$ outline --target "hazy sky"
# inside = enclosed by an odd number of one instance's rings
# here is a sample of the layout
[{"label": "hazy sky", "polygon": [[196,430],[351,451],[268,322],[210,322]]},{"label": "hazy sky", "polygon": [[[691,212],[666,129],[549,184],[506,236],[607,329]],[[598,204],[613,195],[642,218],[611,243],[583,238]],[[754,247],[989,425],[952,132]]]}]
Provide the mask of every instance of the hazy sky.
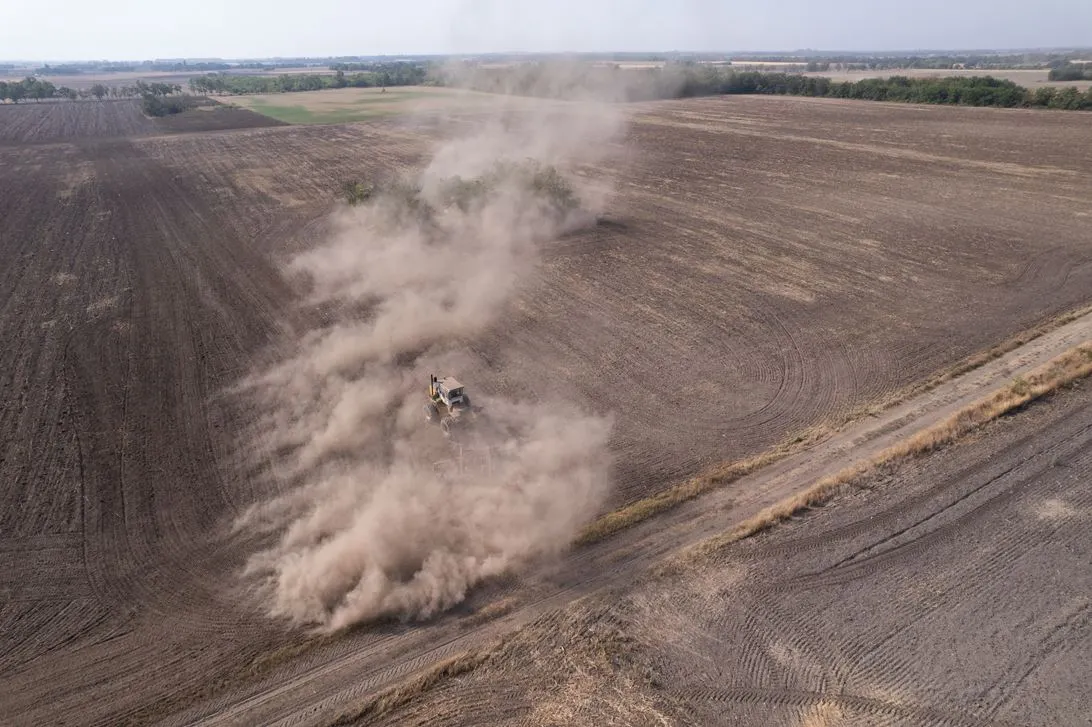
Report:
[{"label": "hazy sky", "polygon": [[880,49],[1092,46],[1092,0],[601,0],[266,0],[193,0],[154,2],[147,0],[0,0],[0,59],[147,59],[159,57],[240,57],[515,51],[668,50],[789,50],[801,48],[860,50]]}]

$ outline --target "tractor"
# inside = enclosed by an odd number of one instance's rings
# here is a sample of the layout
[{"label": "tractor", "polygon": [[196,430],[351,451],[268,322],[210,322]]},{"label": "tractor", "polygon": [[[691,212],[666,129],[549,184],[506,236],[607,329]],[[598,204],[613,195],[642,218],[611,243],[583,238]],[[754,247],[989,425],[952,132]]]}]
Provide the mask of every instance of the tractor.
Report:
[{"label": "tractor", "polygon": [[429,394],[429,401],[424,406],[426,421],[431,422],[439,421],[440,427],[445,437],[451,437],[454,433],[457,426],[461,427],[466,419],[474,413],[469,398],[465,393],[463,385],[452,377],[439,378],[434,375],[430,375]]}]

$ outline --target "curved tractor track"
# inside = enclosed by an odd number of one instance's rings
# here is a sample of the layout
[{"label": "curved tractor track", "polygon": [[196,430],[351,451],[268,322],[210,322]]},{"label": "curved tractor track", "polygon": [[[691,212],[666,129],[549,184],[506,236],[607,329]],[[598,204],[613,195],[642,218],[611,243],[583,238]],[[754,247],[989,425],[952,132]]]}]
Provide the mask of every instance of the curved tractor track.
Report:
[{"label": "curved tractor track", "polygon": [[[0,386],[0,713],[16,724],[313,723],[413,671],[604,588],[624,586],[652,560],[687,542],[690,518],[726,516],[731,504],[705,502],[523,577],[485,584],[462,609],[424,625],[375,625],[315,647],[269,620],[239,587],[236,571],[258,544],[227,534],[233,516],[272,488],[262,473],[237,467],[237,438],[255,414],[225,392],[270,348],[309,329],[279,268],[285,254],[319,242],[326,214],[344,179],[421,165],[438,132],[399,124],[258,128],[254,118],[188,116],[164,125],[133,115],[134,104],[88,103],[0,107]],[[466,345],[479,364],[465,377],[486,393],[553,395],[616,414],[614,505],[643,497],[707,464],[759,452],[797,429],[842,415],[1086,300],[1092,283],[1087,221],[1072,201],[1092,197],[1089,115],[918,108],[754,98],[698,100],[640,106],[621,145],[632,153],[608,167],[618,192],[602,225],[547,245],[535,273],[486,334]],[[893,513],[880,519],[908,531],[836,567],[762,581],[771,593],[817,593],[868,564],[922,549],[901,539],[930,531],[934,521]],[[831,640],[819,632],[792,637],[793,648],[810,654]],[[715,700],[756,687],[686,684]],[[821,687],[810,682],[784,691],[784,700],[806,700]],[[769,609],[752,626],[765,634],[785,617]],[[511,613],[499,622],[475,611],[506,602]],[[844,683],[853,672],[836,665],[822,684]],[[846,524],[847,544],[864,527]]]}]

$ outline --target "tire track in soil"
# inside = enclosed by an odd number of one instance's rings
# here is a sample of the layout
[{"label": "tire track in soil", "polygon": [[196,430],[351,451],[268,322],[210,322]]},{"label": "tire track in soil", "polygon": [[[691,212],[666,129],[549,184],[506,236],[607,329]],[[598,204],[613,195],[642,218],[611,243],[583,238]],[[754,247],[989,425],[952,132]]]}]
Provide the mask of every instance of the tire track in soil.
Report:
[{"label": "tire track in soil", "polygon": [[[188,192],[129,145],[96,149],[98,171],[104,187],[117,201],[119,258],[129,261],[133,281],[126,336],[112,342],[110,329],[90,327],[77,334],[77,359],[89,360],[83,390],[102,388],[90,379],[112,371],[119,377],[97,397],[103,404],[92,406],[92,419],[105,420],[102,425],[86,427],[92,439],[105,432],[106,441],[90,444],[95,451],[112,450],[117,458],[113,473],[91,473],[94,484],[89,500],[98,505],[90,513],[87,530],[102,541],[91,540],[93,575],[122,602],[138,601],[144,608],[171,610],[191,601],[215,600],[214,592],[202,588],[203,561],[222,547],[194,535],[211,532],[235,506],[213,456],[207,402],[214,391],[207,362],[223,363],[246,356],[247,342],[269,330],[268,312],[254,304],[264,296],[247,275],[228,281],[227,273],[243,266],[231,259],[237,248],[193,212]],[[165,562],[184,584],[152,584],[146,577],[144,564]],[[234,320],[239,311],[253,311],[266,318]],[[120,399],[121,409],[102,417]],[[155,444],[173,441],[169,450]],[[84,461],[98,462],[102,458],[92,455]]]},{"label": "tire track in soil", "polygon": [[[822,587],[829,584],[842,584],[851,580],[868,576],[877,571],[889,569],[892,563],[903,558],[916,558],[921,551],[933,546],[935,542],[952,542],[960,531],[995,508],[1006,506],[1028,489],[1039,484],[1038,478],[1053,465],[1040,459],[1051,452],[1070,448],[1074,439],[1082,446],[1092,440],[1092,423],[1082,429],[1037,451],[1029,457],[1021,459],[979,485],[959,494],[955,500],[937,509],[929,509],[907,526],[885,534],[879,541],[852,553],[822,571],[798,576],[770,587],[771,592]],[[886,549],[882,546],[919,527],[942,517],[988,488],[1000,490],[992,493],[986,491],[983,502],[972,505],[970,510],[934,528],[924,527],[921,532]],[[1009,555],[1014,541],[1024,542],[1024,534],[1012,533],[1001,539],[998,557]],[[1070,416],[1084,420],[1090,412],[1080,411]],[[1003,481],[1010,477],[1018,481],[1005,487]],[[1021,471],[1032,465],[1033,460],[1035,469],[1026,475]],[[987,562],[988,570],[1000,564],[992,560]]]},{"label": "tire track in soil", "polygon": [[[765,548],[760,546],[747,554],[756,561],[775,556],[801,557],[821,544],[828,549],[853,537],[871,532],[882,533],[882,538],[854,550],[818,572],[801,574],[761,587],[759,598],[774,613],[779,613],[779,604],[805,590],[844,585],[848,582],[898,570],[900,564],[918,562],[927,549],[955,541],[995,509],[1007,506],[1031,487],[1039,487],[1042,474],[1053,466],[1047,461],[1059,451],[1080,451],[1092,438],[1092,425],[1087,425],[1039,449],[1027,446],[1041,443],[1041,437],[1032,434],[1019,439],[1009,450],[1027,450],[1015,463],[1000,467],[989,461],[976,464],[892,508],[836,530],[790,541],[791,547]],[[1055,530],[1029,541],[1026,533],[1013,528],[997,539],[989,554],[975,560],[974,578],[956,581],[943,590],[932,603],[921,603],[911,599],[896,600],[886,606],[886,619],[865,630],[854,631],[855,645],[841,653],[830,643],[812,651],[816,654],[827,654],[838,665],[850,664],[858,672],[881,671],[895,690],[914,672],[916,656],[908,652],[892,655],[882,652],[886,643],[898,637],[911,626],[941,613],[945,603],[982,601],[981,589],[998,582],[1001,574],[1008,571],[1039,542],[1058,542]],[[941,526],[918,533],[887,550],[875,551],[884,545],[943,517],[952,517]],[[779,616],[772,625],[770,633],[792,632],[789,620],[802,618],[799,613]],[[1079,409],[1060,422],[1059,428],[1069,428],[1088,419],[1089,411]],[[803,632],[822,636],[830,627],[819,616]],[[973,498],[984,501],[972,503],[969,511],[959,512],[960,506]],[[968,487],[962,483],[980,480],[979,472],[987,472],[981,483]],[[908,523],[897,525],[898,518],[913,514]],[[900,624],[888,632],[887,623]],[[1077,498],[1075,504],[1082,507],[1086,501]],[[945,496],[953,489],[957,497]],[[874,665],[869,652],[877,655]]]},{"label": "tire track in soil", "polygon": [[[755,586],[753,598],[735,593],[734,599],[745,599],[743,608],[774,615],[769,629],[752,628],[747,617],[742,618],[741,631],[749,635],[744,655],[766,647],[753,645],[754,635],[764,633],[769,644],[793,632],[809,635],[809,642],[832,633],[850,641],[848,651],[827,642],[811,652],[828,663],[852,665],[852,679],[840,680],[838,691],[852,690],[852,682],[883,683],[889,692],[909,694],[905,686],[912,683],[919,693],[943,692],[941,684],[924,682],[920,673],[920,654],[900,648],[893,653],[885,646],[911,627],[927,631],[924,620],[950,618],[946,604],[1001,602],[1004,598],[1005,574],[1020,571],[1018,562],[1031,556],[1042,543],[1075,548],[1085,534],[1079,527],[1039,527],[1030,538],[1026,529],[1007,525],[989,530],[995,532],[990,548],[973,561],[973,573],[955,575],[940,592],[933,586],[934,602],[920,605],[912,599],[893,599],[887,603],[883,617],[864,629],[852,628],[848,634],[824,618],[822,608],[794,608],[801,591],[845,584],[847,580],[805,574],[768,586]],[[1062,455],[1082,457],[1065,476],[1074,482],[1088,477],[1090,425],[1086,425],[1092,405],[1070,411],[1053,425],[1066,434],[1043,444],[1042,434],[1022,437],[1004,449],[1008,452],[1018,451],[1017,462],[993,473],[997,466],[987,458],[973,467],[951,472],[940,486],[931,487],[923,494],[941,506],[920,510],[929,514],[915,522],[939,517],[986,487],[993,487],[986,500],[944,524],[944,530],[959,528],[965,533],[983,529],[983,520],[1003,506],[1009,506],[1032,491],[1040,498],[1054,493],[1055,488],[1043,475],[1055,466],[1044,462]],[[1045,633],[1034,650],[1014,663],[979,697],[969,701],[991,718],[1044,659],[1075,649],[1088,632],[1088,598],[1055,617],[1058,624]],[[759,563],[776,556],[805,561],[819,539],[835,550],[847,537],[828,538],[829,531],[803,539],[789,538],[797,548],[759,547],[744,554],[746,561]],[[899,548],[895,557],[878,557],[869,563],[868,576],[913,571],[912,564],[925,560],[922,552]],[[959,550],[956,534],[933,530],[904,545],[914,547],[947,543]],[[883,534],[877,543],[891,539],[893,520],[885,510],[868,518],[868,531]],[[1080,510],[1092,504],[1092,495],[1080,489],[1065,498],[1070,507]],[[989,472],[985,484],[964,485],[972,468]],[[855,551],[839,559],[831,570],[855,567]],[[763,678],[745,655],[746,673],[753,683],[761,684]],[[718,618],[713,633],[727,632],[731,623]],[[954,503],[944,500],[945,489],[956,489],[960,495]],[[918,509],[909,500],[906,509],[912,512]],[[855,572],[852,579],[865,577]],[[889,632],[885,624],[896,625]],[[895,534],[910,528],[894,529]]]},{"label": "tire track in soil", "polygon": [[[42,633],[12,644],[5,665],[23,664],[13,676],[4,711],[25,717],[48,714],[51,720],[84,712],[89,690],[107,674],[126,674],[111,680],[108,691],[95,690],[100,714],[109,710],[111,724],[144,705],[193,688],[218,669],[264,647],[276,630],[238,603],[230,571],[242,557],[221,537],[224,518],[233,511],[233,482],[220,472],[211,441],[213,429],[228,428],[246,414],[221,407],[213,414],[207,403],[270,330],[282,284],[263,257],[251,256],[195,211],[190,192],[127,144],[85,145],[83,153],[95,160],[94,192],[111,225],[92,251],[96,259],[106,259],[122,293],[109,308],[74,327],[61,355],[66,402],[75,426],[79,474],[83,484],[82,547],[66,548],[66,568],[79,568],[78,585],[68,589],[73,595],[89,587],[97,599],[83,602],[88,614],[63,609]],[[208,643],[202,661],[174,664],[171,683],[132,684],[163,658],[146,646],[151,639],[170,651],[170,644]],[[65,651],[78,652],[91,667],[58,694],[49,662],[66,663]],[[56,591],[61,571],[38,573]],[[95,261],[82,261],[83,274],[96,269]]]}]

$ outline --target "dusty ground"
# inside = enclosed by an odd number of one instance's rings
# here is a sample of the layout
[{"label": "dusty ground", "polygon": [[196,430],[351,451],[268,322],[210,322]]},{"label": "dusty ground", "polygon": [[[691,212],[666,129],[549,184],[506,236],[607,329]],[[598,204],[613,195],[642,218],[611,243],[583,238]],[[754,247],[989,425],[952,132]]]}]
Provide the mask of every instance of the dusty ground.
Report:
[{"label": "dusty ground", "polygon": [[872,475],[829,506],[672,573],[600,595],[546,616],[485,652],[481,664],[380,715],[369,713],[358,724],[879,725],[1083,725],[1091,719],[1092,671],[1086,657],[1092,645],[1092,579],[1086,566],[1092,554],[1092,500],[1086,486],[1092,459],[1092,386],[1084,385],[994,424],[972,441]]},{"label": "dusty ground", "polygon": [[[0,329],[7,344],[0,355],[0,625],[1,710],[13,723],[149,723],[197,703],[196,713],[253,723],[239,692],[300,637],[286,634],[242,606],[233,573],[251,547],[226,537],[226,524],[266,486],[231,459],[231,438],[253,415],[217,395],[244,372],[261,349],[304,325],[276,265],[285,251],[308,244],[344,178],[420,163],[436,133],[428,127],[392,122],[340,127],[286,127],[204,131],[196,115],[162,130],[121,102],[66,104],[61,118],[32,105],[0,108],[0,256]],[[648,104],[624,142],[633,153],[617,169],[619,194],[602,226],[550,245],[538,273],[488,336],[467,343],[481,364],[465,377],[482,390],[507,394],[533,380],[542,394],[558,389],[595,408],[616,412],[617,503],[645,495],[704,464],[764,449],[795,429],[847,412],[1086,299],[1092,283],[1086,202],[1092,194],[1092,152],[1085,143],[1092,119],[1082,114],[905,107],[787,99],[736,98]],[[448,651],[443,635],[463,623],[457,613],[437,631],[393,624],[364,631],[284,667],[302,673],[349,653],[370,653],[397,665],[366,681],[331,669],[313,684],[350,679],[360,695]],[[550,598],[569,598],[583,588],[549,587]]]}]

